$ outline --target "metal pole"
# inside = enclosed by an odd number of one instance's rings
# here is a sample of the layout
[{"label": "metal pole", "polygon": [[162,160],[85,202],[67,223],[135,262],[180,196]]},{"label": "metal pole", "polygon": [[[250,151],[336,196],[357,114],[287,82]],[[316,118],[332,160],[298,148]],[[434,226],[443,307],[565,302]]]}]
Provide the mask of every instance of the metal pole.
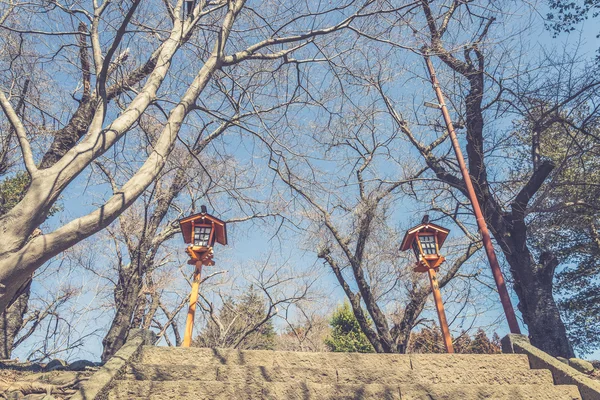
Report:
[{"label": "metal pole", "polygon": [[196,264],[195,271],[193,276],[192,289],[190,297],[190,303],[187,316],[185,332],[182,347],[190,347],[192,338],[193,328],[196,306],[198,298],[199,287],[202,267],[202,261],[197,261]]},{"label": "metal pole", "polygon": [[490,235],[477,198],[475,192],[470,176],[465,163],[455,131],[447,108],[445,104],[444,97],[435,74],[434,68],[429,56],[424,55],[425,60],[432,84],[436,94],[452,143],[461,171],[472,207],[476,217],[477,224],[482,236],[483,243],[490,265],[504,311],[511,333],[521,334],[520,329],[516,317],[496,255],[493,246]]},{"label": "metal pole", "polygon": [[435,271],[433,268],[428,268],[428,273],[431,285],[436,307],[443,336],[445,346],[448,353],[454,353],[451,335],[450,334],[443,304]]}]

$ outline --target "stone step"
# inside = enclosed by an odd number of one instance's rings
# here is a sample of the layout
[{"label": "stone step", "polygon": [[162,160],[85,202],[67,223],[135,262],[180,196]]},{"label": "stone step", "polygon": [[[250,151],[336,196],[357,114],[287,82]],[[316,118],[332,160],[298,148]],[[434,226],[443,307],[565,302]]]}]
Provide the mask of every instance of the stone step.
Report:
[{"label": "stone step", "polygon": [[479,369],[490,370],[506,369],[519,370],[529,370],[529,363],[526,355],[514,354],[483,355],[475,354],[414,354],[406,355],[396,354],[322,353],[285,352],[277,351],[194,348],[181,348],[144,346],[140,359],[141,364],[190,365],[201,367],[221,365],[245,365],[256,366],[316,368],[387,369],[405,371],[413,369],[425,372],[446,368],[475,370]]},{"label": "stone step", "polygon": [[425,384],[433,383],[506,385],[507,384],[542,384],[553,385],[553,379],[549,370],[476,369],[460,369],[444,367],[425,372],[421,370],[391,369],[377,368],[373,369],[337,368],[301,368],[297,367],[289,368],[262,366],[214,365],[200,367],[191,365],[138,364],[128,367],[127,373],[123,375],[121,379],[133,380],[170,381],[175,380],[216,381],[242,383],[251,381],[280,382],[305,382],[329,384],[333,383],[344,384],[400,384],[404,383]]},{"label": "stone step", "polygon": [[497,400],[581,400],[577,386],[527,385],[463,385],[453,384],[393,385],[371,384],[364,385],[350,384],[341,384],[291,383],[274,382],[258,384],[254,382],[243,383],[187,381],[134,381],[122,380],[117,382],[108,395],[108,400],[132,400],[205,399],[215,400],[268,399],[276,400],[315,399],[333,399],[337,400],[352,399],[451,400],[479,400],[487,398]]}]

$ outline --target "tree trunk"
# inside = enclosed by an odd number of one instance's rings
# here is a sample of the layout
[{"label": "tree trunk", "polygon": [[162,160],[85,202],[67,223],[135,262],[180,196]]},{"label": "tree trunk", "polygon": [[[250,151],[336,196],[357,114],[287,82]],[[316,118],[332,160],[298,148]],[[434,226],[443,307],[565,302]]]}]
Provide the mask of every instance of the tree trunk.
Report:
[{"label": "tree trunk", "polygon": [[[540,349],[554,356],[561,356],[567,358],[571,358],[575,356],[571,345],[567,338],[565,326],[560,316],[558,308],[553,297],[552,285],[535,279],[530,281],[526,281],[521,284],[523,293],[520,297],[521,300],[518,306],[528,327],[531,343]],[[526,303],[526,307],[521,307],[522,303]]]},{"label": "tree trunk", "polygon": [[553,283],[554,271],[559,262],[549,252],[541,255],[539,263],[536,263],[528,248],[524,247],[519,252],[514,247],[510,253],[504,252],[511,267],[511,271],[515,281],[514,288],[519,300],[517,307],[521,311],[524,321],[527,326],[532,344],[548,354],[569,358],[574,357],[574,353],[566,332],[565,326],[561,318],[558,307],[553,296]]},{"label": "tree trunk", "polygon": [[419,316],[422,312],[426,303],[426,296],[420,296],[418,294],[413,297],[404,310],[404,315],[401,321],[397,326],[397,330],[393,333],[395,337],[396,348],[398,353],[405,354],[408,348],[411,333]]},{"label": "tree trunk", "polygon": [[131,328],[141,328],[145,318],[147,301],[145,295],[138,296],[137,304],[134,310],[130,323]]},{"label": "tree trunk", "polygon": [[[524,322],[527,326],[532,344],[551,355],[570,358],[575,356],[566,332],[565,326],[561,318],[558,307],[553,297],[553,282],[555,270],[558,262],[551,252],[545,253],[540,256],[540,261],[536,262],[527,244],[529,236],[525,219],[525,211],[528,200],[520,204],[512,203],[512,213],[504,212],[488,191],[484,194],[478,190],[478,197],[482,206],[483,214],[494,237],[498,243],[509,265],[514,282],[514,289],[519,301],[517,307],[522,314]],[[541,185],[552,168],[541,172],[537,187]]]},{"label": "tree trunk", "polygon": [[23,324],[23,318],[28,308],[28,304],[31,288],[31,280],[29,280],[22,290],[20,290],[15,301],[0,315],[0,359],[9,359],[13,350],[14,342]]},{"label": "tree trunk", "polygon": [[125,274],[121,273],[121,277],[126,275],[127,279],[119,279],[119,283],[117,288],[115,288],[115,294],[116,312],[109,329],[102,342],[103,346],[103,352],[101,358],[104,363],[122,347],[131,328],[131,320],[138,304],[138,298],[142,285],[141,279],[137,272],[136,268],[131,264],[122,270]]}]

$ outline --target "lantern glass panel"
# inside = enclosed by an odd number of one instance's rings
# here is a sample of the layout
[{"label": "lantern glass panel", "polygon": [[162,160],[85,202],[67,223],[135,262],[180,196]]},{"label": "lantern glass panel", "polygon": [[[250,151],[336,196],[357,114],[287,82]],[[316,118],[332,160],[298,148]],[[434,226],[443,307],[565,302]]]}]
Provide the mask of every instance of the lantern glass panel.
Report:
[{"label": "lantern glass panel", "polygon": [[412,248],[414,253],[417,260],[418,261],[420,257],[420,251],[419,246],[416,240],[414,242],[413,240]]},{"label": "lantern glass panel", "polygon": [[211,231],[211,227],[207,227],[197,226],[198,227],[194,227],[194,245],[197,246],[207,247],[209,246],[209,242]]},{"label": "lantern glass panel", "polygon": [[429,255],[433,255],[437,254],[436,247],[435,236],[433,235],[420,235],[419,238],[420,243],[424,254]]}]

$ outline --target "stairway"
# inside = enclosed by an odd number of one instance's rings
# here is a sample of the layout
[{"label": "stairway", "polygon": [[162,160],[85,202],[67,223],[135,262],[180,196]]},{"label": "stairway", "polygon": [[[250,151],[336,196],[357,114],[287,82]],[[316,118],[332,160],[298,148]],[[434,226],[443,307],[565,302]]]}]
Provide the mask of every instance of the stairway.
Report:
[{"label": "stairway", "polygon": [[429,400],[522,399],[582,399],[576,386],[555,386],[550,372],[546,370],[530,370],[527,356],[514,354],[482,355],[413,354],[409,355],[343,353],[313,353],[258,351],[241,351],[228,349],[176,348],[144,346],[139,357],[115,383],[108,395],[108,400],[161,399],[316,399],[425,399]]}]

